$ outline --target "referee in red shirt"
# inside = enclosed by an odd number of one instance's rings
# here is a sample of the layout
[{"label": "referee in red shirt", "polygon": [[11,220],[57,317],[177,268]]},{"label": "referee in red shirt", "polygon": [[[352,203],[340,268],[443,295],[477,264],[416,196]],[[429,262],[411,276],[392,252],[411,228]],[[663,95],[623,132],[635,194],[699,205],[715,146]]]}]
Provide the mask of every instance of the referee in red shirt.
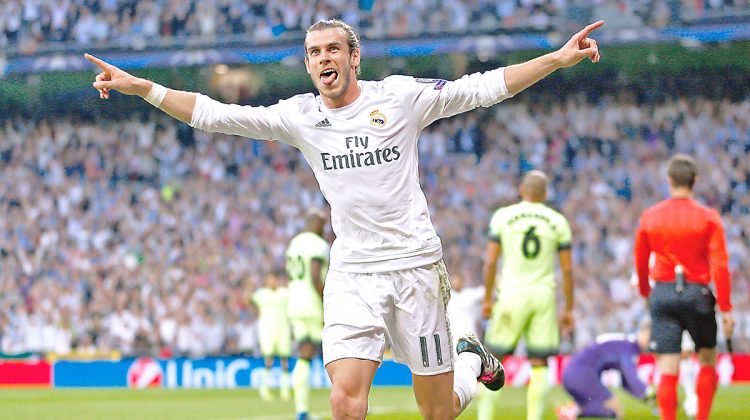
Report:
[{"label": "referee in red shirt", "polygon": [[[668,178],[671,197],[645,210],[641,217],[635,239],[635,257],[641,295],[648,299],[652,321],[652,335],[651,348],[656,354],[657,365],[662,375],[657,391],[657,399],[663,420],[675,420],[677,405],[677,389],[682,333],[686,329],[694,340],[701,368],[697,380],[698,409],[697,420],[708,419],[718,380],[715,369],[716,360],[717,328],[715,309],[717,301],[708,285],[713,278],[723,321],[723,329],[726,337],[731,337],[734,324],[730,299],[731,290],[723,225],[719,213],[696,202],[693,198],[693,187],[697,174],[696,164],[690,156],[676,155],[668,162]],[[655,264],[650,270],[649,263],[651,253],[655,253]],[[656,281],[652,291],[649,281],[649,277]]]}]

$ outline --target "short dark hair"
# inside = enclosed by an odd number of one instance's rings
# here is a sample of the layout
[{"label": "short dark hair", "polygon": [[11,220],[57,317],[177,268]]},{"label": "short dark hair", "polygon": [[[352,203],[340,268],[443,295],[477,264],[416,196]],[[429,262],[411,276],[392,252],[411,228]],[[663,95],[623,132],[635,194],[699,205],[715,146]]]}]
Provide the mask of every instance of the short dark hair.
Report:
[{"label": "short dark hair", "polygon": [[[347,41],[350,51],[350,55],[356,50],[361,48],[361,42],[355,30],[347,23],[339,19],[329,19],[327,20],[320,20],[311,25],[308,29],[306,33],[307,34],[313,31],[322,30],[332,28],[338,28],[343,30],[347,36]],[[357,66],[356,71],[357,76],[359,76],[361,72],[360,66]],[[305,55],[307,58],[307,48],[305,44]]]},{"label": "short dark hair", "polygon": [[696,180],[697,172],[697,167],[693,158],[684,154],[678,154],[669,159],[667,173],[674,187],[686,187],[692,189]]}]

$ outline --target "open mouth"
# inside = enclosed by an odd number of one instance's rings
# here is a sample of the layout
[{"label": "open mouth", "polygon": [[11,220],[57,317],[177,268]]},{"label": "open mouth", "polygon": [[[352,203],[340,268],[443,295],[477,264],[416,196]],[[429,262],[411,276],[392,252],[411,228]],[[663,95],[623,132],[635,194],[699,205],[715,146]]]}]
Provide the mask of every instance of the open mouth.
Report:
[{"label": "open mouth", "polygon": [[322,84],[328,86],[329,86],[333,85],[336,81],[338,77],[338,72],[333,69],[326,69],[320,73],[320,79]]}]

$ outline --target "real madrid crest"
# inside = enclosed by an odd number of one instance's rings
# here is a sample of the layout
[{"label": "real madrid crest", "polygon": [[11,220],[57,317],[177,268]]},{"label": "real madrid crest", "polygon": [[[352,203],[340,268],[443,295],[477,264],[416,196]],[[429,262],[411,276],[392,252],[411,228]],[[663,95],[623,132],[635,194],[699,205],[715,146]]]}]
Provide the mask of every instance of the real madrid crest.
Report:
[{"label": "real madrid crest", "polygon": [[370,113],[370,123],[372,126],[379,127],[383,127],[386,123],[386,116],[382,113],[377,110],[375,110]]}]

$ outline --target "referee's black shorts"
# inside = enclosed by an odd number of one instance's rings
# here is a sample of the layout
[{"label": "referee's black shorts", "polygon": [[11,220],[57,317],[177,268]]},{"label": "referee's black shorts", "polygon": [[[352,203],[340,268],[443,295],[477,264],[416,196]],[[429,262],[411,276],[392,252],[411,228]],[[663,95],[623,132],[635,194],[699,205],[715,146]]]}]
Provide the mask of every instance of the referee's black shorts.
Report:
[{"label": "referee's black shorts", "polygon": [[708,286],[687,282],[683,291],[678,293],[673,282],[661,282],[657,281],[649,297],[649,301],[652,326],[650,347],[655,353],[666,354],[672,354],[681,353],[682,330],[687,330],[695,343],[696,351],[702,348],[715,348],[717,343],[717,326],[715,308],[716,301],[711,290]]}]

